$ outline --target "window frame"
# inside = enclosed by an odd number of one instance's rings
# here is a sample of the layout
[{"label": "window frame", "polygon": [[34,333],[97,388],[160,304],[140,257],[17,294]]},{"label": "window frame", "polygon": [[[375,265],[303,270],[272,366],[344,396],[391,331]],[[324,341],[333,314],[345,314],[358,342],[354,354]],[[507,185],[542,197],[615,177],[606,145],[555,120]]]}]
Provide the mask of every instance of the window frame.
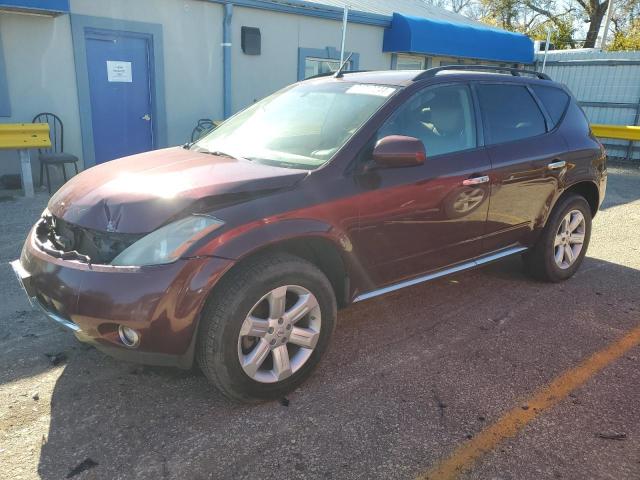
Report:
[{"label": "window frame", "polygon": [[[547,119],[548,123],[547,126],[547,133],[551,133],[558,129],[564,120],[570,105],[572,101],[572,96],[563,88],[557,86],[551,85],[546,85],[534,84],[529,86],[532,94],[538,103]],[[558,90],[562,92],[567,96],[568,100],[560,117],[556,124],[550,130],[549,126],[553,124],[553,119],[550,114],[541,98],[537,95],[533,87],[534,85],[543,88],[549,88]]]},{"label": "window frame", "polygon": [[[324,62],[333,64],[337,64],[338,69],[340,66],[340,60],[338,59],[325,58],[321,58],[313,56],[306,56],[304,59],[304,69],[306,74],[306,62],[311,61],[320,63]],[[353,65],[352,61],[350,60],[346,63],[346,67],[345,71],[352,71]],[[320,72],[303,79],[304,80],[320,75],[325,74],[331,74],[326,72],[324,73]],[[337,69],[332,71],[333,72],[337,71]]]},{"label": "window frame", "polygon": [[419,71],[425,69],[427,64],[427,58],[423,55],[409,54],[403,53],[398,53],[396,56],[394,70],[404,70],[398,67],[398,66],[402,58],[409,59],[417,60],[421,60],[421,67],[417,69],[409,69],[412,70]]},{"label": "window frame", "polygon": [[[539,99],[528,83],[511,82],[507,81],[491,80],[476,80],[472,82],[471,88],[477,103],[477,107],[480,113],[482,130],[483,145],[487,147],[499,146],[541,137],[550,133],[556,129],[549,130],[549,127],[552,123],[551,118]],[[517,139],[493,143],[490,140],[490,135],[487,129],[487,122],[485,118],[485,114],[481,107],[478,89],[478,85],[494,85],[513,86],[523,88],[528,92],[543,118],[545,131],[539,134],[533,136],[529,136]]]},{"label": "window frame", "polygon": [[375,130],[367,145],[379,141],[379,133],[389,120],[416,96],[424,94],[427,90],[431,89],[454,86],[462,86],[466,88],[469,96],[469,105],[471,109],[471,119],[474,123],[475,142],[475,146],[470,148],[437,154],[430,156],[427,149],[427,157],[429,160],[464,153],[472,152],[484,147],[484,139],[480,128],[481,124],[479,123],[481,114],[478,108],[478,104],[473,90],[472,81],[450,81],[452,82],[435,83],[427,85],[412,93],[400,103],[382,120],[380,124]]},{"label": "window frame", "polygon": [[[301,81],[306,80],[305,75],[305,61],[307,57],[320,60],[339,61],[340,57],[340,51],[336,48],[332,47],[318,48],[298,47],[298,54],[297,81]],[[359,68],[359,53],[352,51],[345,51],[344,56],[345,59],[351,55],[350,61],[351,71],[357,71]]]}]

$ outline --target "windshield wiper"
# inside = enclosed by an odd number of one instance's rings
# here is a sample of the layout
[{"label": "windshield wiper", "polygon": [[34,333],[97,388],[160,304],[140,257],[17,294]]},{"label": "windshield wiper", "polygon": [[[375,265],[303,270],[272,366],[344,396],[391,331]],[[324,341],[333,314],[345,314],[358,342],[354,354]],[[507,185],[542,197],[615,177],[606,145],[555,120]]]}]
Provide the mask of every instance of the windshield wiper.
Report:
[{"label": "windshield wiper", "polygon": [[236,160],[246,160],[250,161],[250,159],[230,154],[230,153],[218,150],[214,150],[212,151],[199,147],[202,150],[196,150],[200,153],[203,153],[211,155],[225,157],[230,158]]},{"label": "windshield wiper", "polygon": [[212,154],[211,155],[226,157],[238,160],[239,158],[229,153],[217,150],[211,151],[206,150],[202,153]]}]

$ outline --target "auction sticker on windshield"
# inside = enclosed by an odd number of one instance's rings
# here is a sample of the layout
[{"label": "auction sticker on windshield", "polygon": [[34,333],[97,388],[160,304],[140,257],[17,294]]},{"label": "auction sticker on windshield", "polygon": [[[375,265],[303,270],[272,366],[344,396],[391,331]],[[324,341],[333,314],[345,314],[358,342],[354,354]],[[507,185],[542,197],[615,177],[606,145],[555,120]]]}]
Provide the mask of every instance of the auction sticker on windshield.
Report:
[{"label": "auction sticker on windshield", "polygon": [[350,94],[356,94],[373,95],[377,96],[386,97],[390,96],[395,90],[395,88],[377,85],[359,84],[358,85],[354,85],[347,89],[345,93]]}]

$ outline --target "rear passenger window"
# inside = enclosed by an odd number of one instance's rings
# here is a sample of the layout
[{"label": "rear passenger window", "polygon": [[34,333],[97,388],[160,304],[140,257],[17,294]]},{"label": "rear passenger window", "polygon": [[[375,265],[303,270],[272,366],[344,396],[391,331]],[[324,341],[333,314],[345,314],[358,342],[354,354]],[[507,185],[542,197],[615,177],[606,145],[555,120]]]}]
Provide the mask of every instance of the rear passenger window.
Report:
[{"label": "rear passenger window", "polygon": [[532,88],[544,106],[552,120],[552,124],[551,128],[553,128],[557,125],[565,111],[569,101],[569,97],[566,92],[558,88],[552,87],[540,86],[532,86]]},{"label": "rear passenger window", "polygon": [[546,132],[545,119],[536,102],[525,86],[516,85],[494,84],[478,84],[477,88],[483,120],[486,144],[498,144],[540,135]]}]

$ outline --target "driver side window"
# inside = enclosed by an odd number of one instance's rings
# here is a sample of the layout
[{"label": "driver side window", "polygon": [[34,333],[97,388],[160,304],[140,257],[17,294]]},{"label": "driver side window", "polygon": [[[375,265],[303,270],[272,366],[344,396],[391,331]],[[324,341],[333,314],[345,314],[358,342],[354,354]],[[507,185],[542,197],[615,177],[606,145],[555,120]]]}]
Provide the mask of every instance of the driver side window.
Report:
[{"label": "driver side window", "polygon": [[400,135],[414,137],[422,141],[426,149],[427,157],[471,149],[477,147],[473,107],[469,87],[465,85],[446,85],[429,87],[419,92],[412,97],[393,114],[380,129],[378,133],[378,139],[391,135]]}]

